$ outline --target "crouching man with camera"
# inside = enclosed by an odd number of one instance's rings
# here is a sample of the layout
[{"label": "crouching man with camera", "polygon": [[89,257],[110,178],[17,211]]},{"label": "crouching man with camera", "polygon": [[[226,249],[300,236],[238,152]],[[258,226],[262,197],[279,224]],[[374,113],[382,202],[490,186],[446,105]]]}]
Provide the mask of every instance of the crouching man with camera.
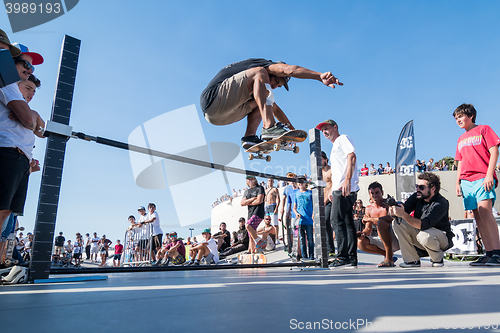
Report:
[{"label": "crouching man with camera", "polygon": [[[399,265],[404,268],[412,267],[420,267],[420,257],[430,256],[433,267],[440,267],[444,265],[443,261],[444,251],[452,247],[454,235],[451,230],[451,226],[449,220],[449,201],[439,193],[440,189],[440,180],[438,176],[429,172],[425,172],[418,175],[418,181],[416,187],[416,192],[407,199],[403,205],[390,207],[389,210],[390,215],[402,218],[393,222],[393,227],[399,242],[404,262]],[[413,216],[408,214],[414,212]]]}]

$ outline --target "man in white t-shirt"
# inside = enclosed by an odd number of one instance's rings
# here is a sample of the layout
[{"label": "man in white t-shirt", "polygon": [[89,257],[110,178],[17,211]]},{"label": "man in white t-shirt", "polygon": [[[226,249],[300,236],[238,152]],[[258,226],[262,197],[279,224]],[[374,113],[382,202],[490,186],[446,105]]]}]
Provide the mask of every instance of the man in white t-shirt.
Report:
[{"label": "man in white t-shirt", "polygon": [[[32,152],[35,140],[34,134],[43,137],[39,127],[43,127],[43,121],[36,112],[30,109],[21,92],[17,82],[0,89],[0,159],[4,162],[0,166],[0,187],[3,191],[0,195],[0,221],[4,221],[12,212],[19,213],[23,212],[26,195],[29,172],[29,164],[32,158]],[[21,80],[27,80],[34,70],[33,65],[42,64],[43,58],[37,53],[29,52],[25,46],[21,45],[23,52],[14,59]],[[4,32],[0,30],[0,40],[0,48],[7,48],[16,49],[8,41]]]},{"label": "man in white t-shirt", "polygon": [[25,240],[21,231],[19,234],[17,243],[16,248],[19,252],[23,251],[25,246]]},{"label": "man in white t-shirt", "polygon": [[148,256],[149,250],[148,252],[149,246],[149,238],[150,236],[147,229],[142,227],[146,221],[147,215],[145,206],[141,206],[137,209],[140,215],[136,223],[136,228],[133,229],[135,234],[133,236],[136,241],[137,239],[137,246],[135,250],[139,256],[138,261],[146,261]]},{"label": "man in white t-shirt", "polygon": [[212,262],[216,264],[219,262],[219,256],[217,248],[217,244],[215,240],[211,236],[210,229],[204,229],[202,233],[204,240],[197,244],[191,247],[190,251],[190,255],[191,261],[190,261],[184,265],[191,265],[198,266],[202,258],[206,259],[205,260],[206,264],[211,264]]},{"label": "man in white t-shirt", "polygon": [[[22,214],[26,198],[32,151],[35,140],[35,133],[41,136],[40,125],[43,131],[43,121],[38,114],[29,107],[20,91],[17,83],[13,83],[0,89],[0,162],[0,206],[0,226],[12,212]],[[10,50],[21,80],[27,80],[34,69],[33,65],[41,64],[44,58],[37,53],[30,53],[24,45],[22,50],[11,44],[4,30],[0,30],[0,49]],[[4,253],[4,242],[0,238],[0,258]],[[11,114],[15,116],[15,120],[8,118]]]},{"label": "man in white t-shirt", "polygon": [[91,256],[91,261],[92,263],[97,262],[97,258],[99,250],[98,247],[98,243],[100,239],[99,236],[98,238],[96,231],[95,233],[94,231],[93,236],[91,239],[91,246],[90,250]]},{"label": "man in white t-shirt", "polygon": [[356,157],[354,144],[348,136],[339,134],[337,123],[333,120],[329,119],[317,125],[316,128],[322,131],[324,135],[333,144],[330,157],[331,167],[332,191],[330,195],[332,203],[331,216],[331,221],[334,227],[337,241],[338,253],[336,260],[330,265],[336,267],[350,265],[357,268],[357,239],[353,216],[353,206],[356,201],[359,188],[359,177],[356,162]]},{"label": "man in white t-shirt", "polygon": [[86,236],[85,240],[85,244],[86,260],[90,260],[91,254],[91,244],[92,244],[91,240],[92,240],[89,233],[87,233]]},{"label": "man in white t-shirt", "polygon": [[161,249],[163,232],[160,226],[160,219],[158,214],[156,210],[156,205],[153,203],[148,203],[148,209],[149,213],[147,214],[146,219],[143,223],[152,223],[152,234],[151,243],[152,241],[151,250],[151,259],[154,263],[156,260],[155,253]]}]

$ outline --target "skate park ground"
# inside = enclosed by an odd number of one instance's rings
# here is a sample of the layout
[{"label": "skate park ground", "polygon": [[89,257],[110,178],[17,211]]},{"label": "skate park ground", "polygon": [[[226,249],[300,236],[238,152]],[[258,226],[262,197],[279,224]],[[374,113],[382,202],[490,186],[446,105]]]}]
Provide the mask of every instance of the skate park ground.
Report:
[{"label": "skate park ground", "polygon": [[[142,330],[172,332],[217,332],[221,331],[244,332],[329,331],[378,332],[436,332],[456,330],[500,332],[499,267],[471,267],[465,262],[445,261],[445,267],[432,267],[428,259],[423,259],[421,268],[376,268],[382,256],[359,252],[359,268],[292,270],[288,267],[248,269],[231,269],[118,273],[100,274],[108,277],[104,280],[0,286],[2,333],[26,327],[34,327],[36,332],[56,332],[60,331],[85,332],[103,329],[108,331],[135,332]],[[268,253],[268,262],[284,262],[288,260],[284,251]],[[83,275],[50,275],[52,279]]]}]

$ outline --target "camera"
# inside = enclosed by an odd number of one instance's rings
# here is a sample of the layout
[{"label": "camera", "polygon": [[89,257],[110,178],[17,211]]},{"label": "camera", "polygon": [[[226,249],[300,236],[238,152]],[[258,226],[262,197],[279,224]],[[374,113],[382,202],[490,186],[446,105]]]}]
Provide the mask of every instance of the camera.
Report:
[{"label": "camera", "polygon": [[386,199],[382,200],[384,201],[382,202],[390,206],[397,206],[402,205],[402,202],[400,201],[398,201],[393,197],[389,195],[388,195]]}]

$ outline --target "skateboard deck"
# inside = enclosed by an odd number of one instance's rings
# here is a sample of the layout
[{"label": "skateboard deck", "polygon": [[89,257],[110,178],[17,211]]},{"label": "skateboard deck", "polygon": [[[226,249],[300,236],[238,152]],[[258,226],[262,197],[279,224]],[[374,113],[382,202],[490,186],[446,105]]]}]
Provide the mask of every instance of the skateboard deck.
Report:
[{"label": "skateboard deck", "polygon": [[279,137],[274,139],[268,140],[261,143],[255,145],[244,151],[249,153],[249,160],[258,159],[265,159],[268,163],[272,158],[268,155],[273,151],[280,151],[278,150],[292,151],[295,153],[299,153],[299,148],[296,144],[304,141],[307,137],[307,132],[300,130],[292,130],[285,133]]},{"label": "skateboard deck", "polygon": [[291,228],[292,240],[292,245],[291,252],[289,252],[289,256],[291,257],[293,263],[294,262],[298,262],[300,261],[298,257],[299,257],[297,249],[298,249],[299,243],[298,226],[293,226],[293,224]]},{"label": "skateboard deck", "polygon": [[267,258],[264,254],[260,253],[257,253],[253,254],[242,254],[238,255],[238,263],[241,264],[266,264],[267,262]]},{"label": "skateboard deck", "polygon": [[5,254],[4,258],[0,258],[0,262],[4,261],[3,262],[6,267],[10,267],[11,266],[16,265],[20,262],[17,260],[13,259],[13,255],[15,244],[15,238],[16,232],[20,230],[24,232],[24,227],[16,228],[17,220],[17,216],[11,214],[11,216],[9,216],[9,220],[11,217],[13,220],[12,230],[7,239]]},{"label": "skateboard deck", "polygon": [[319,269],[316,261],[314,260],[306,260],[302,259],[298,261],[296,261],[305,264],[305,266],[303,266],[291,267],[290,270],[304,271],[307,270],[317,270]]}]

